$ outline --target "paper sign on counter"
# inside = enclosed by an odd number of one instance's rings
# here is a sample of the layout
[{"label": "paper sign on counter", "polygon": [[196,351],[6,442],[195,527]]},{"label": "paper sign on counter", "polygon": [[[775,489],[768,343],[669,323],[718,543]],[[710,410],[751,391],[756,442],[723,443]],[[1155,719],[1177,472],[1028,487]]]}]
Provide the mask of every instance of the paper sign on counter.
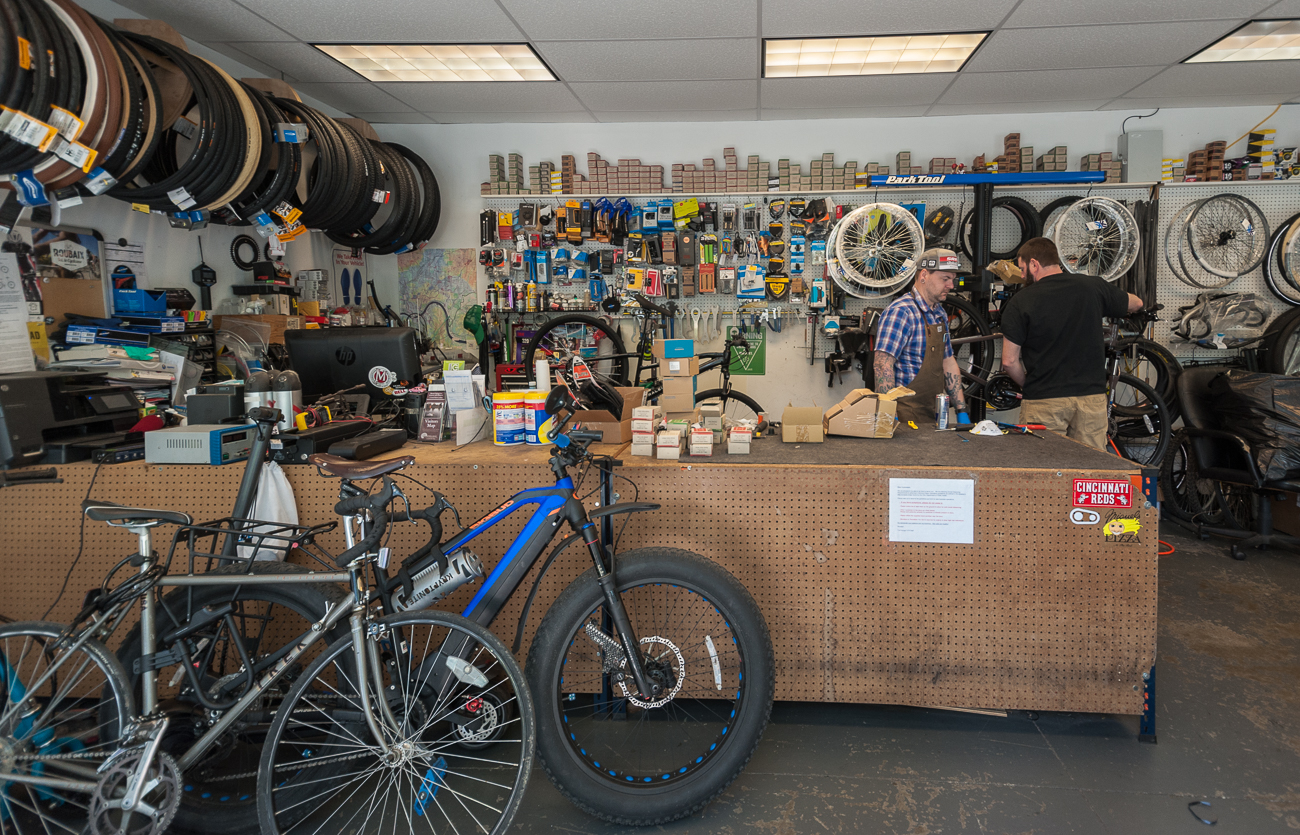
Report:
[{"label": "paper sign on counter", "polygon": [[974,514],[974,481],[970,479],[925,479],[891,478],[889,484],[889,541],[955,544],[973,544]]}]

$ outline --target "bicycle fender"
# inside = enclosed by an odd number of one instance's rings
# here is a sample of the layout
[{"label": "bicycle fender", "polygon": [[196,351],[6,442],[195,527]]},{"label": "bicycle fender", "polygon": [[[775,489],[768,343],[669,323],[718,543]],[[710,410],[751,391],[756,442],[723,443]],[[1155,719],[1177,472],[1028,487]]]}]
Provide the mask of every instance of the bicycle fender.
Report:
[{"label": "bicycle fender", "polygon": [[626,503],[611,505],[588,512],[588,516],[592,521],[609,516],[621,514],[651,511],[660,509],[661,505],[650,503]]}]

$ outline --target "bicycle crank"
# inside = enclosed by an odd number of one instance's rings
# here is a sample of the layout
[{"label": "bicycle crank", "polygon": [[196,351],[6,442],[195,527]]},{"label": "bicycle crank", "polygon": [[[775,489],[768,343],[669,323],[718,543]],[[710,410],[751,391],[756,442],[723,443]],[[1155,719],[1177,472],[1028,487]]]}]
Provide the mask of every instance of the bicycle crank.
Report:
[{"label": "bicycle crank", "polygon": [[168,828],[180,804],[180,771],[174,759],[160,751],[156,753],[154,762],[144,776],[145,785],[132,809],[123,809],[125,799],[131,791],[141,758],[149,748],[145,746],[125,752],[109,762],[90,800],[90,832],[94,835],[162,835]]}]

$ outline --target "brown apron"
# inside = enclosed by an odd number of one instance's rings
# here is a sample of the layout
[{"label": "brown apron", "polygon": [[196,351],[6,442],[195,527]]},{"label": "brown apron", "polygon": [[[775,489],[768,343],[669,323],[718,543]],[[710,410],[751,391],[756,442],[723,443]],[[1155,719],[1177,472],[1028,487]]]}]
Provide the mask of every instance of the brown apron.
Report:
[{"label": "brown apron", "polygon": [[[936,395],[946,393],[943,374],[944,348],[944,335],[947,328],[945,324],[926,325],[922,364],[916,376],[907,386],[917,394],[898,400],[897,412],[900,422],[914,421],[918,423],[936,424]],[[913,296],[913,301],[922,315],[922,323],[926,320],[923,312]]]}]

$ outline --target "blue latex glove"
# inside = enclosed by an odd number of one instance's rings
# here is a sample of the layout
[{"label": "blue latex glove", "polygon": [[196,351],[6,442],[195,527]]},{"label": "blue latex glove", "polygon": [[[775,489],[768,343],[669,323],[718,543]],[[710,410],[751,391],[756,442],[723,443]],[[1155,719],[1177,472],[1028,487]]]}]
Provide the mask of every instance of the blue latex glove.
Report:
[{"label": "blue latex glove", "polygon": [[971,425],[971,420],[967,412],[962,411],[957,413],[957,421],[958,425]]}]

